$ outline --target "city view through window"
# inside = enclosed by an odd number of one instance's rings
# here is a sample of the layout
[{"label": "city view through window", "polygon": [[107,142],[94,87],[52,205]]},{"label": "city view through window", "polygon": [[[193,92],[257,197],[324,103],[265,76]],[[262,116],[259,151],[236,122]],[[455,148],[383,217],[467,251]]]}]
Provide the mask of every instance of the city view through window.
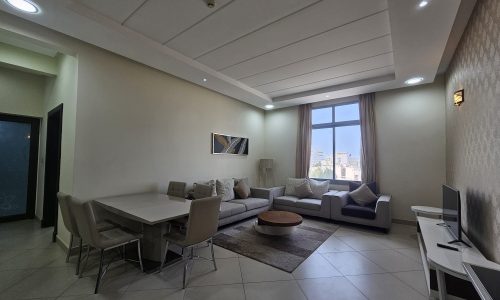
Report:
[{"label": "city view through window", "polygon": [[361,181],[361,166],[360,162],[361,146],[361,140],[359,114],[359,104],[357,103],[342,104],[314,109],[312,115],[312,125],[313,123],[311,150],[311,155],[309,175],[310,178],[357,181]]}]

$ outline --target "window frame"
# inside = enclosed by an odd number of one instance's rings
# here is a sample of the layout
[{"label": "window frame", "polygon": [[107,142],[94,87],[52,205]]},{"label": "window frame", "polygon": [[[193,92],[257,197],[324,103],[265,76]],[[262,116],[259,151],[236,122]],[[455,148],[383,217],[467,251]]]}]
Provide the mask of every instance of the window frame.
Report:
[{"label": "window frame", "polygon": [[[349,105],[357,103],[359,109],[359,100],[355,100],[353,101],[344,102],[338,103],[325,105],[312,108],[313,111],[319,109],[332,108],[332,122],[328,123],[312,124],[312,130],[317,129],[321,129],[332,128],[332,139],[334,164],[336,160],[336,142],[335,144],[336,130],[334,130],[338,127],[353,126],[357,125],[361,126],[361,115],[358,120],[345,121],[335,122],[335,108],[340,106]],[[346,185],[350,182],[361,182],[361,180],[357,181],[351,180],[340,180],[335,178],[335,165],[333,165],[333,179],[317,178],[313,178],[311,179],[322,181],[329,180],[330,184]]]}]

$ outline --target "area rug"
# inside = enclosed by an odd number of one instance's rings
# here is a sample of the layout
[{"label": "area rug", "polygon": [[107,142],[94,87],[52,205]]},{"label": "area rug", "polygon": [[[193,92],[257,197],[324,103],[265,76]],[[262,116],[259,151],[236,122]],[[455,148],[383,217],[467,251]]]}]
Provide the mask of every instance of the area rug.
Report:
[{"label": "area rug", "polygon": [[338,229],[338,226],[330,223],[325,223],[312,220],[304,219],[303,223],[296,228],[292,234],[285,236],[270,236],[261,234],[255,231],[253,227],[255,219],[232,225],[221,230],[214,238],[214,244],[229,250],[272,266],[290,273],[294,270],[305,260],[325,241]]}]

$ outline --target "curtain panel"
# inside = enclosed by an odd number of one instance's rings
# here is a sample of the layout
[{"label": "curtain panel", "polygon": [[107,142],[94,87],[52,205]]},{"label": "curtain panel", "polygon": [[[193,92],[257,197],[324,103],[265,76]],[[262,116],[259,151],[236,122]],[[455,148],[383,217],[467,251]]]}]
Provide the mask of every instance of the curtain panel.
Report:
[{"label": "curtain panel", "polygon": [[309,170],[310,165],[311,147],[312,125],[312,108],[311,104],[305,104],[299,106],[298,115],[299,113],[299,123],[297,143],[296,152],[296,178],[307,178]]},{"label": "curtain panel", "polygon": [[360,102],[359,106],[360,110],[361,136],[361,176],[362,182],[368,183],[376,181],[376,149],[375,120],[374,107],[375,97],[375,93],[367,93],[359,96]]}]

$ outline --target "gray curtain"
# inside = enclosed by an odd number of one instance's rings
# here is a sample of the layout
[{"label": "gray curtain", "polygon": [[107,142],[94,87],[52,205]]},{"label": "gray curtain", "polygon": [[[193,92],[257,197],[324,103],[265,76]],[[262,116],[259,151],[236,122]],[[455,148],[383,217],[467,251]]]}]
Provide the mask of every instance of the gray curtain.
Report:
[{"label": "gray curtain", "polygon": [[312,122],[312,109],[311,104],[305,104],[299,106],[299,123],[297,144],[296,151],[296,178],[304,178],[308,177],[309,168],[310,164],[311,148]]},{"label": "gray curtain", "polygon": [[361,166],[362,170],[361,177],[362,181],[367,183],[376,181],[376,147],[375,120],[374,109],[375,93],[368,93],[368,94],[359,95],[360,103],[361,138]]}]

